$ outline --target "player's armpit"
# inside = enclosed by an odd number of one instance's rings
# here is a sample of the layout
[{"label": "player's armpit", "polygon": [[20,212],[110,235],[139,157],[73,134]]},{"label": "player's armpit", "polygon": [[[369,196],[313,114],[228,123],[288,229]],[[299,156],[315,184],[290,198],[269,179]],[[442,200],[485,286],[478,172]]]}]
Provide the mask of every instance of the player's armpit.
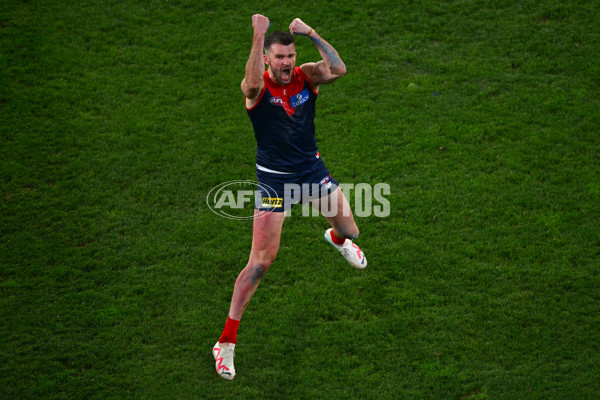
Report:
[{"label": "player's armpit", "polygon": [[261,79],[258,83],[258,85],[252,85],[248,84],[245,78],[244,78],[241,84],[241,89],[243,93],[247,99],[256,99],[260,94],[264,85],[264,80]]},{"label": "player's armpit", "polygon": [[316,63],[310,63],[304,64],[300,67],[305,74],[309,77],[314,87],[321,84],[325,84],[333,82],[345,73],[345,67],[343,73],[339,74],[334,74],[331,70],[327,65],[325,61],[322,60]]}]

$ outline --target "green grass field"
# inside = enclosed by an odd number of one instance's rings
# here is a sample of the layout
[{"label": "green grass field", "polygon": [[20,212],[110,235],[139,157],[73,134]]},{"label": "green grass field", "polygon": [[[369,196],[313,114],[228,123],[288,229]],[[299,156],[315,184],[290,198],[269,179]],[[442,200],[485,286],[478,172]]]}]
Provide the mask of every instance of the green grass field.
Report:
[{"label": "green grass field", "polygon": [[[521,1],[306,1],[302,2],[153,0],[27,1],[4,0],[0,6],[1,225],[0,257],[0,399],[596,399],[600,397],[600,3],[592,1],[525,0]],[[235,278],[248,259],[253,223],[220,218],[209,210],[204,198],[215,185],[236,179],[254,179],[255,142],[239,86],[252,39],[251,14],[268,15],[272,29],[286,29],[293,18],[301,17],[336,48],[349,69],[346,77],[321,88],[316,125],[321,155],[340,183],[389,183],[390,217],[356,218],[362,235],[357,241],[370,260],[366,271],[354,271],[322,238],[326,220],[301,216],[298,208],[285,223],[280,252],[250,304],[240,326],[236,356],[237,378],[231,383],[216,376],[211,350],[224,325]],[[298,63],[318,60],[318,51],[307,38],[298,38]]]}]

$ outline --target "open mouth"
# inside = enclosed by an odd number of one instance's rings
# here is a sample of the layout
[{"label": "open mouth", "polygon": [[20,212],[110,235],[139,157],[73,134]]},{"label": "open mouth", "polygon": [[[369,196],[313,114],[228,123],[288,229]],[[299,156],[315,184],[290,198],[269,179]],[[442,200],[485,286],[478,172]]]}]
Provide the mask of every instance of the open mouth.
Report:
[{"label": "open mouth", "polygon": [[283,67],[281,71],[281,77],[283,81],[287,81],[291,79],[291,68],[289,67]]}]

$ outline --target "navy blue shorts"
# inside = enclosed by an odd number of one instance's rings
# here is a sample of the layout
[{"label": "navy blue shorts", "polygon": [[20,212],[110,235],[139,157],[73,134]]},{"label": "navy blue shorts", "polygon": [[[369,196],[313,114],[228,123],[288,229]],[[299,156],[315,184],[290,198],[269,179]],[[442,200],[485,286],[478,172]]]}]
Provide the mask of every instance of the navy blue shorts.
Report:
[{"label": "navy blue shorts", "polygon": [[291,209],[295,203],[299,203],[303,204],[315,199],[326,196],[335,191],[338,186],[338,182],[333,178],[321,159],[318,159],[315,163],[309,170],[297,173],[284,174],[272,172],[266,172],[257,168],[256,173],[257,179],[260,183],[256,197],[255,208],[260,210],[272,212],[283,212]]}]

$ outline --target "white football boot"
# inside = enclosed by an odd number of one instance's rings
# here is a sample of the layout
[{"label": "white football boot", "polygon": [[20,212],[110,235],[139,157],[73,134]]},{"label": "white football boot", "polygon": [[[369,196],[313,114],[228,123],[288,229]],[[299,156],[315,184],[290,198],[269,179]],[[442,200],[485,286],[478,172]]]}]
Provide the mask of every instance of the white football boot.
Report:
[{"label": "white football boot", "polygon": [[221,343],[217,342],[213,348],[213,355],[215,359],[215,365],[217,374],[223,378],[229,380],[233,380],[236,374],[233,361],[234,357],[234,352],[235,344],[231,343]]},{"label": "white football boot", "polygon": [[328,242],[338,250],[352,266],[358,269],[365,269],[367,266],[367,261],[361,249],[349,239],[345,240],[344,244],[340,245],[334,243],[331,237],[332,233],[332,228],[329,228],[324,235],[326,241]]}]

